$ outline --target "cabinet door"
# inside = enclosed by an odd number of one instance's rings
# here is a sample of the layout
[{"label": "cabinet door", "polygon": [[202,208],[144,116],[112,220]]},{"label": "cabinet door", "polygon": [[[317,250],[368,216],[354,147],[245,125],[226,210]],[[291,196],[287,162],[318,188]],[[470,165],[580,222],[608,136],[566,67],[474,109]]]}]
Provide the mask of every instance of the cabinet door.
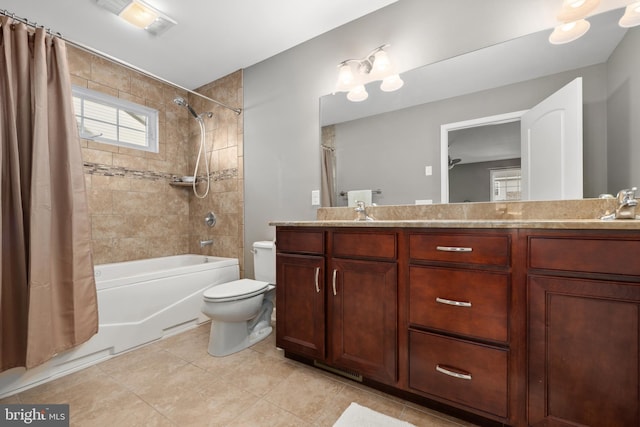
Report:
[{"label": "cabinet door", "polygon": [[529,424],[549,426],[640,426],[639,410],[640,388],[639,370],[640,286],[636,284],[565,278],[545,277],[532,275],[528,277],[529,308]]},{"label": "cabinet door", "polygon": [[397,268],[395,263],[360,261],[333,258],[328,281],[328,303],[330,323],[331,362],[337,366],[355,370],[365,376],[388,384],[397,382]]},{"label": "cabinet door", "polygon": [[324,282],[325,278],[324,269],[324,257],[287,254],[277,254],[276,284],[276,343],[279,348],[302,355],[318,359],[325,359],[325,327]]}]

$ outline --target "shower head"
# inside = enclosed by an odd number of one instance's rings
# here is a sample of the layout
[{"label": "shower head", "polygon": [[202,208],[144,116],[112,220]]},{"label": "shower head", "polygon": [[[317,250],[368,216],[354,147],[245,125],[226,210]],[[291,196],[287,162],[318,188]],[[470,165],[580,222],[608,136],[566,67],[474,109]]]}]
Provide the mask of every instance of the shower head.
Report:
[{"label": "shower head", "polygon": [[180,97],[176,97],[173,101],[178,105],[187,108],[187,109],[194,118],[199,119],[201,118],[199,116],[192,107],[188,104],[184,98]]}]

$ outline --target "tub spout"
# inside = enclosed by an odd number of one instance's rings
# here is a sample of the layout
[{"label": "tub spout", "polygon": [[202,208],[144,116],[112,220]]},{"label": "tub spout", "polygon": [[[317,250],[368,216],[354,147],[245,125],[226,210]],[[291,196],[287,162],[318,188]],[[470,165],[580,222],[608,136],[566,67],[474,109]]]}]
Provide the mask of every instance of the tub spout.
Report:
[{"label": "tub spout", "polygon": [[200,240],[200,247],[203,248],[206,246],[211,246],[213,244],[213,240]]}]

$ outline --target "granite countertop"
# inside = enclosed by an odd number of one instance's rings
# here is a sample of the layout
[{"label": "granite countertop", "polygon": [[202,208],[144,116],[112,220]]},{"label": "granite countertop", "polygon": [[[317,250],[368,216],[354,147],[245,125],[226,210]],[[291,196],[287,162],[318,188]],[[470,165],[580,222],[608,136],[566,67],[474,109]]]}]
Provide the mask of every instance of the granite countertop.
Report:
[{"label": "granite countertop", "polygon": [[271,221],[268,225],[277,226],[320,227],[350,227],[405,228],[501,228],[562,229],[571,229],[640,230],[640,220],[617,220],[605,221],[597,219],[551,220],[461,220],[451,219],[449,220],[380,220],[370,221],[336,220],[290,221]]},{"label": "granite countertop", "polygon": [[277,226],[318,227],[368,227],[391,228],[488,228],[577,229],[629,230],[640,230],[640,218],[632,219],[600,220],[599,218],[612,212],[615,208],[615,200],[605,199],[582,199],[582,200],[470,203],[430,205],[375,206],[367,207],[367,214],[376,219],[372,221],[354,221],[356,215],[352,207],[323,208],[318,209],[316,220],[289,221],[271,221],[268,225]]}]

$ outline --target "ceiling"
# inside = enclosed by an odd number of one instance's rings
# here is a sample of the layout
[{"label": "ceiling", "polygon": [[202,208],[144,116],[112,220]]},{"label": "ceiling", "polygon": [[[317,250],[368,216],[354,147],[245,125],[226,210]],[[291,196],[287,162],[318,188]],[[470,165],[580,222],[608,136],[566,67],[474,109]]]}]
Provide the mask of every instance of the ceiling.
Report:
[{"label": "ceiling", "polygon": [[4,10],[60,33],[67,39],[100,51],[185,88],[194,89],[240,69],[250,66],[392,3],[398,0],[239,0],[230,1],[212,0],[144,0],[149,4],[175,20],[178,24],[159,36],[153,36],[135,27],[96,5],[95,0],[0,0],[0,10]]}]

